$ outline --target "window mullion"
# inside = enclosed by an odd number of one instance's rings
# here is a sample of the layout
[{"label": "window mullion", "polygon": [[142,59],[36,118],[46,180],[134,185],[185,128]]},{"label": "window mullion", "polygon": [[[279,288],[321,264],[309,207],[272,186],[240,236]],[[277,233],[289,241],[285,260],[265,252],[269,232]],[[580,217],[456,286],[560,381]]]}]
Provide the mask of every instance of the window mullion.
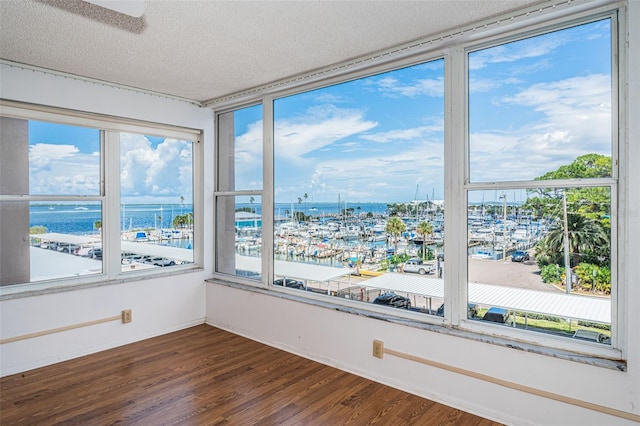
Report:
[{"label": "window mullion", "polygon": [[274,128],[273,99],[266,97],[263,102],[263,181],[262,204],[262,267],[263,283],[272,283],[274,279],[274,270],[273,266],[274,258],[274,153],[274,146],[273,142]]},{"label": "window mullion", "polygon": [[462,308],[466,303],[466,275],[463,262],[466,258],[466,240],[465,221],[466,201],[464,189],[465,175],[465,165],[466,160],[464,147],[466,123],[465,106],[464,52],[462,48],[454,48],[445,59],[445,150],[444,154],[445,165],[444,169],[445,181],[445,222],[446,236],[444,244],[446,257],[444,279],[444,290],[445,316],[451,324],[458,325],[462,316],[467,311]]},{"label": "window mullion", "polygon": [[104,159],[104,193],[103,228],[102,232],[103,244],[103,266],[105,274],[111,279],[121,273],[121,264],[120,260],[121,254],[120,242],[121,238],[120,213],[120,133],[113,131],[104,131],[104,141],[103,145]]}]

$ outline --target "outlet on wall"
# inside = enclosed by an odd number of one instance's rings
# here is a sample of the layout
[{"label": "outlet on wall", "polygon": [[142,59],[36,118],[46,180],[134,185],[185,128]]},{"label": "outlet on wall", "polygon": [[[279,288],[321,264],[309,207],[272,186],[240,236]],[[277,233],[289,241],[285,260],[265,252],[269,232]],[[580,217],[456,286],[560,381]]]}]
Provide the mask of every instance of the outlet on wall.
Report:
[{"label": "outlet on wall", "polygon": [[378,340],[374,340],[373,343],[373,356],[379,358],[383,358],[384,346],[383,342]]},{"label": "outlet on wall", "polygon": [[122,323],[130,323],[132,320],[132,309],[122,310]]}]

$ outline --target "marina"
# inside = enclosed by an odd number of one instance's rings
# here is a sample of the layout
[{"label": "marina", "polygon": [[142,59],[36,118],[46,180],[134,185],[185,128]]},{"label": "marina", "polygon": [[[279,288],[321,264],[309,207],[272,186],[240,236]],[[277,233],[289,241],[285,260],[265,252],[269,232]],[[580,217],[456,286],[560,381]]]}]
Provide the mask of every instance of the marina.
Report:
[{"label": "marina", "polygon": [[[431,204],[431,208],[419,209],[417,203],[405,205],[405,214],[398,215],[398,205],[363,204],[351,209],[329,203],[298,210],[278,206],[276,211],[285,210],[274,223],[274,269],[276,281],[290,288],[376,304],[380,303],[437,316],[444,316],[444,218],[442,206]],[[578,324],[609,323],[611,301],[607,298],[595,298],[577,294],[567,295],[560,289],[543,283],[535,263],[529,261],[536,243],[545,236],[553,225],[551,221],[534,220],[528,215],[508,214],[505,207],[500,214],[478,214],[477,206],[470,206],[468,211],[469,319],[480,319],[489,310],[502,309],[501,322],[513,327],[536,328],[539,317],[568,319],[568,328],[553,326],[545,332],[572,337],[578,331],[592,334],[598,343],[608,343],[609,332],[590,329]],[[88,204],[82,209],[72,206],[32,206],[32,226],[44,227],[48,232],[32,235],[32,277],[34,281],[59,278],[55,268],[45,267],[53,261],[65,265],[64,271],[73,271],[73,275],[102,274],[102,247],[99,205]],[[175,217],[184,218],[185,206],[137,205],[122,207],[121,252],[122,273],[193,263],[193,228]],[[235,221],[235,275],[261,279],[263,241],[261,212],[259,206],[236,204]],[[515,252],[528,254],[526,258],[506,262]],[[43,255],[43,249],[55,251],[55,259]]]}]

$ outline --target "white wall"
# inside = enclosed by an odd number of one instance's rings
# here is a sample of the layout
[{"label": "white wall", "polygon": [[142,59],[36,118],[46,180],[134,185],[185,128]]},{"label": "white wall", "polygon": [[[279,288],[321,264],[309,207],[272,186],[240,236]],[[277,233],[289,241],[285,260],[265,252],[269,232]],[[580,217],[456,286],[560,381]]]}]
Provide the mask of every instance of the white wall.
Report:
[{"label": "white wall", "polygon": [[626,345],[627,371],[623,372],[526,352],[417,329],[280,298],[216,284],[207,284],[207,323],[212,324],[263,342],[431,399],[509,424],[574,425],[595,425],[638,424],[627,420],[530,394],[414,362],[386,355],[383,360],[372,357],[372,340],[382,340],[386,347],[420,357],[544,391],[635,414],[640,416],[640,286],[636,283],[640,274],[640,189],[637,184],[640,179],[640,81],[637,77],[640,62],[640,1],[631,1],[629,5],[630,39],[629,85],[628,92],[630,122],[627,126],[630,144],[624,148],[631,159],[628,220],[627,234],[620,237],[627,247],[628,255],[623,266],[624,274],[630,282],[626,296],[618,301],[627,314]]},{"label": "white wall", "polygon": [[[204,322],[205,309],[203,280],[212,275],[212,238],[205,238],[204,270],[171,276],[36,296],[2,300],[0,304],[0,340],[119,315],[123,309],[133,309],[133,323],[125,324],[115,321],[16,342],[0,345],[0,374],[4,376],[173,331]],[[198,107],[188,103],[88,82],[0,65],[0,92],[1,98],[188,127],[204,130],[204,164],[213,164],[213,115],[211,110]],[[204,166],[204,211],[204,235],[212,235],[212,196],[213,169]]]},{"label": "white wall", "polygon": [[[605,415],[390,356],[381,360],[371,357],[372,340],[379,339],[389,348],[523,385],[640,415],[640,285],[631,285],[623,303],[633,307],[627,310],[627,346],[628,372],[622,372],[496,346],[402,326],[215,284],[203,284],[203,279],[211,275],[212,242],[205,237],[205,271],[26,298],[0,301],[0,339],[115,315],[125,308],[132,308],[134,321],[128,325],[112,322],[0,346],[1,374],[6,375],[200,323],[206,315],[207,322],[272,345],[480,415],[513,424],[603,425],[630,424],[622,419]],[[4,98],[205,129],[205,164],[213,164],[212,112],[185,103],[85,82],[2,66],[0,92]],[[637,166],[640,156],[640,100],[640,81],[634,74],[640,67],[640,25],[630,28],[631,69],[629,87],[630,101],[629,154]],[[635,187],[630,190],[629,226],[626,241],[630,261],[626,265],[626,276],[635,281],[640,275],[640,190]],[[204,167],[205,209],[204,236],[212,236],[212,167]],[[640,1],[630,1],[630,22],[640,22]],[[640,182],[640,167],[632,167],[629,182]]]}]

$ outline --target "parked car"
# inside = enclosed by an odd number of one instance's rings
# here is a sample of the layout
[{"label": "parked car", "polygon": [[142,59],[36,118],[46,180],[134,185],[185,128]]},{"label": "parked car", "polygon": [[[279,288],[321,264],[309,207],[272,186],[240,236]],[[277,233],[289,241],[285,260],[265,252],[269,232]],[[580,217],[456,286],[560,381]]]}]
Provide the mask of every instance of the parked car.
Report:
[{"label": "parked car", "polygon": [[168,259],[160,257],[151,257],[143,261],[146,263],[151,264],[157,266],[163,267],[168,266],[173,266],[175,265],[175,261]]},{"label": "parked car", "polygon": [[378,296],[373,302],[373,304],[384,305],[398,308],[411,309],[411,303],[409,299],[405,297],[398,295],[394,293],[385,293]]},{"label": "parked car", "polygon": [[418,273],[422,275],[429,273],[433,273],[435,270],[434,266],[429,264],[425,264],[422,259],[418,258],[411,258],[405,262],[403,272]]},{"label": "parked car", "polygon": [[65,253],[74,254],[80,247],[79,245],[63,243],[59,244],[61,245],[58,245],[57,251]]},{"label": "parked car", "polygon": [[494,307],[491,307],[484,315],[482,318],[483,320],[488,321],[500,323],[505,323],[508,318],[508,313],[506,309]]},{"label": "parked car", "polygon": [[274,281],[274,285],[283,286],[283,285],[288,288],[300,289],[304,289],[304,282],[293,279],[287,278],[283,278],[285,279],[278,279]]},{"label": "parked car", "polygon": [[102,258],[102,248],[92,248],[88,253],[88,257],[99,260],[103,259]]},{"label": "parked car", "polygon": [[515,262],[522,262],[526,261],[530,259],[530,256],[528,252],[523,250],[516,250],[512,255],[512,261]]},{"label": "parked car", "polygon": [[[473,303],[469,303],[468,306],[468,318],[477,318],[478,316],[478,307],[477,305]],[[443,317],[444,315],[444,303],[439,306],[436,312],[436,315],[439,316]]]},{"label": "parked car", "polygon": [[145,260],[145,256],[141,255],[142,254],[131,253],[127,253],[122,255],[121,256],[121,263],[126,264],[124,263],[142,262]]},{"label": "parked car", "polygon": [[85,257],[90,257],[89,254],[90,251],[94,249],[91,247],[81,247],[77,250],[76,250],[74,254],[78,256]]}]

